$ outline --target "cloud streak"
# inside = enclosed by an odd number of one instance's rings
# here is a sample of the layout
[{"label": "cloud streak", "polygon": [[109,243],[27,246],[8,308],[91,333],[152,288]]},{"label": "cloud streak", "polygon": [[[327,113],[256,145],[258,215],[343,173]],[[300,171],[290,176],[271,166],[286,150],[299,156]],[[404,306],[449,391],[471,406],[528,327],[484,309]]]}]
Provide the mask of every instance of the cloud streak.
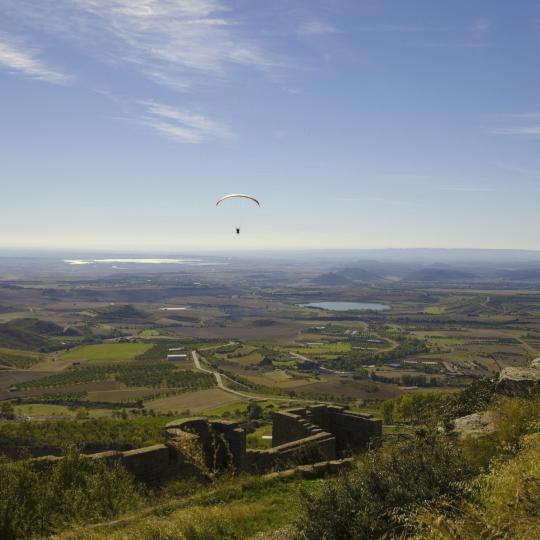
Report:
[{"label": "cloud streak", "polygon": [[313,36],[336,33],[340,31],[330,24],[322,20],[312,19],[303,22],[299,25],[297,33],[301,36]]},{"label": "cloud streak", "polygon": [[527,126],[519,126],[509,127],[497,128],[490,130],[490,133],[500,135],[540,135],[540,125],[529,125]]},{"label": "cloud streak", "polygon": [[30,52],[4,40],[0,40],[0,66],[2,66],[10,71],[16,72],[31,78],[55,84],[65,84],[72,81],[73,77],[57,70],[53,69],[36,57],[33,52]]},{"label": "cloud streak", "polygon": [[443,186],[437,189],[444,191],[456,192],[479,193],[484,193],[496,191],[492,188],[470,185],[451,185],[449,186]]},{"label": "cloud streak", "polygon": [[41,0],[37,8],[34,0],[6,0],[12,15],[55,36],[77,43],[80,48],[107,62],[129,64],[157,83],[184,90],[190,88],[192,79],[199,77],[226,78],[229,67],[240,66],[266,70],[277,64],[265,55],[256,41],[243,35],[242,26],[235,21],[234,14],[222,0]]},{"label": "cloud streak", "polygon": [[520,113],[505,115],[502,118],[507,120],[508,125],[489,129],[488,132],[497,135],[520,136],[536,136],[540,135],[540,113],[536,112],[529,112],[525,113]]},{"label": "cloud streak", "polygon": [[177,142],[194,144],[214,139],[229,139],[234,136],[228,127],[209,118],[201,114],[189,110],[181,109],[152,101],[139,101],[138,103],[143,109],[143,113],[140,118],[139,122],[151,128],[165,136]]}]

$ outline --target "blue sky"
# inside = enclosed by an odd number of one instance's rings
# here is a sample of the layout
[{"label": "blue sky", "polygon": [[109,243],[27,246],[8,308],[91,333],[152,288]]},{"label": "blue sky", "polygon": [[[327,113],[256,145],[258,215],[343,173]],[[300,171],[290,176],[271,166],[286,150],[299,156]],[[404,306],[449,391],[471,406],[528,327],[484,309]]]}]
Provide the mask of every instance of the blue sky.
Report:
[{"label": "blue sky", "polygon": [[[132,249],[455,247],[540,249],[540,69],[540,3],[536,1],[468,0],[436,1],[334,0],[3,0],[0,4],[0,247],[62,247]],[[254,193],[262,200],[261,209],[243,200],[215,208],[217,196],[232,192]]]}]

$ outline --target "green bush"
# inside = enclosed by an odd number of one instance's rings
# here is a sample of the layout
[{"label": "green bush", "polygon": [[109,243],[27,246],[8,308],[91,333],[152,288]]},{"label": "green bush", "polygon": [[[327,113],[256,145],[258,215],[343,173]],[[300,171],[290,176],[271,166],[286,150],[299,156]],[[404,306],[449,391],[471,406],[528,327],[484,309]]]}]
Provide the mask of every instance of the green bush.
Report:
[{"label": "green bush", "polygon": [[150,418],[145,418],[122,420],[103,418],[97,418],[82,421],[72,420],[37,422],[16,421],[0,422],[0,448],[11,448],[19,451],[25,448],[31,449],[46,446],[54,447],[59,449],[68,444],[76,444],[91,451],[97,448],[124,450],[163,442],[163,425],[166,421]]},{"label": "green bush", "polygon": [[303,516],[297,525],[302,538],[310,540],[326,539],[331,540],[354,538],[377,538],[389,533],[398,533],[401,527],[400,513],[408,507],[446,495],[454,495],[460,491],[459,483],[474,472],[464,461],[458,448],[453,445],[442,435],[432,432],[421,432],[411,441],[386,450],[369,454],[357,469],[325,483],[320,491],[314,494],[303,493]]},{"label": "green bush", "polygon": [[506,460],[494,459],[489,470],[465,486],[465,496],[458,500],[444,498],[425,505],[404,519],[407,529],[406,537],[418,540],[475,540],[480,538],[501,539],[527,539],[540,538],[540,459],[540,434],[536,433],[522,437],[519,450],[515,456]]},{"label": "green bush", "polygon": [[28,461],[13,462],[7,461],[0,464],[0,539],[11,540],[47,535],[67,525],[95,520],[112,518],[138,505],[141,500],[141,493],[125,469],[118,463],[108,464],[103,460],[93,460],[84,458],[74,446],[66,449],[63,457],[50,467],[39,467],[39,463]]}]

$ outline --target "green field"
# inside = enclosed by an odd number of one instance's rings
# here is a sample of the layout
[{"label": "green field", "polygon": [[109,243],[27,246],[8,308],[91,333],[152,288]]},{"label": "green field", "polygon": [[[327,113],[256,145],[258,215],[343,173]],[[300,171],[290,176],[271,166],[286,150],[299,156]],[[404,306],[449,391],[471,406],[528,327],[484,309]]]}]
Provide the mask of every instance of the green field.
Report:
[{"label": "green field", "polygon": [[142,354],[150,348],[152,344],[142,343],[115,343],[111,344],[105,344],[89,345],[74,349],[67,352],[61,356],[61,360],[70,360],[83,362],[87,364],[115,363],[129,361]]},{"label": "green field", "polygon": [[296,347],[292,349],[294,353],[295,352],[302,355],[307,355],[311,354],[314,355],[337,354],[348,352],[351,350],[351,345],[346,342],[340,342],[338,343],[318,343],[311,345],[300,347]]},{"label": "green field", "polygon": [[442,306],[431,306],[424,309],[424,312],[430,314],[434,314],[436,315],[444,313],[446,310],[446,308]]},{"label": "green field", "polygon": [[[22,405],[17,405],[14,407],[17,415],[30,417],[43,416],[52,417],[57,416],[62,417],[66,416],[75,417],[77,413],[76,409],[69,408],[65,405],[45,404],[26,404]],[[109,409],[89,409],[87,410],[89,417],[95,418],[111,416],[113,410]]]}]

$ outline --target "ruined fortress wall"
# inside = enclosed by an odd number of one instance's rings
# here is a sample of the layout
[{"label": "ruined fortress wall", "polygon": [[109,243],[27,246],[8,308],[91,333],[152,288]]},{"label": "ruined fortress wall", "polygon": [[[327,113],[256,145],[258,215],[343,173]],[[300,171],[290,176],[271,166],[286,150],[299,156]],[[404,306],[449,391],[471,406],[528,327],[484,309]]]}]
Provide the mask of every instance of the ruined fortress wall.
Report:
[{"label": "ruined fortress wall", "polygon": [[[382,431],[382,421],[335,406],[318,405],[275,412],[273,416],[273,448],[266,450],[246,450],[246,432],[235,422],[202,418],[192,418],[171,422],[166,427],[166,443],[123,452],[110,451],[85,456],[89,459],[106,459],[112,461],[120,461],[137,480],[149,484],[156,485],[172,478],[204,477],[202,472],[194,465],[190,452],[197,448],[201,451],[207,467],[212,471],[234,468],[239,471],[247,471],[260,474],[300,464],[332,461],[350,452],[363,450],[380,439]],[[34,460],[41,467],[47,467],[60,458],[51,455]]]},{"label": "ruined fortress wall", "polygon": [[382,421],[373,419],[371,416],[353,412],[338,406],[317,405],[304,408],[290,409],[274,413],[273,422],[273,446],[278,446],[284,443],[301,439],[317,433],[326,432],[335,437],[336,443],[336,451],[338,455],[351,451],[365,450],[370,444],[376,444],[382,434]]},{"label": "ruined fortress wall", "polygon": [[317,431],[317,427],[305,419],[305,409],[287,409],[289,410],[275,412],[273,416],[272,439],[272,446],[274,447],[314,435]]},{"label": "ruined fortress wall", "polygon": [[167,436],[172,441],[187,434],[195,435],[203,451],[207,467],[212,470],[233,467],[237,469],[241,468],[246,448],[246,435],[244,430],[238,427],[238,423],[233,421],[211,420],[203,418],[190,418],[169,423],[166,427]]},{"label": "ruined fortress wall", "polygon": [[297,465],[323,461],[331,461],[336,459],[336,445],[335,438],[328,433],[322,432],[320,433],[278,446],[268,450],[254,450],[248,449],[246,452],[243,465],[243,470],[254,473],[262,474],[267,472]]},{"label": "ruined fortress wall", "polygon": [[375,446],[379,444],[382,436],[382,421],[374,419],[367,415],[363,415],[349,411],[345,410],[335,413],[332,417],[332,431],[336,438],[337,451],[340,455],[351,451],[367,450],[370,446]]},{"label": "ruined fortress wall", "polygon": [[168,446],[161,444],[152,446],[124,452],[121,455],[120,460],[127,470],[138,480],[147,484],[158,485],[167,479],[175,476],[179,464],[179,460],[175,458],[174,454]]},{"label": "ruined fortress wall", "polygon": [[[190,478],[195,477],[200,478],[201,474],[193,465],[183,459],[182,455],[171,445],[160,444],[123,452],[115,451],[109,451],[92,454],[83,455],[86,459],[97,460],[106,460],[111,463],[120,462],[134,477],[137,481],[151,485],[159,485],[167,480],[175,477]],[[45,456],[32,460],[38,469],[45,470],[50,468],[54,463],[64,458],[56,456]]]}]

